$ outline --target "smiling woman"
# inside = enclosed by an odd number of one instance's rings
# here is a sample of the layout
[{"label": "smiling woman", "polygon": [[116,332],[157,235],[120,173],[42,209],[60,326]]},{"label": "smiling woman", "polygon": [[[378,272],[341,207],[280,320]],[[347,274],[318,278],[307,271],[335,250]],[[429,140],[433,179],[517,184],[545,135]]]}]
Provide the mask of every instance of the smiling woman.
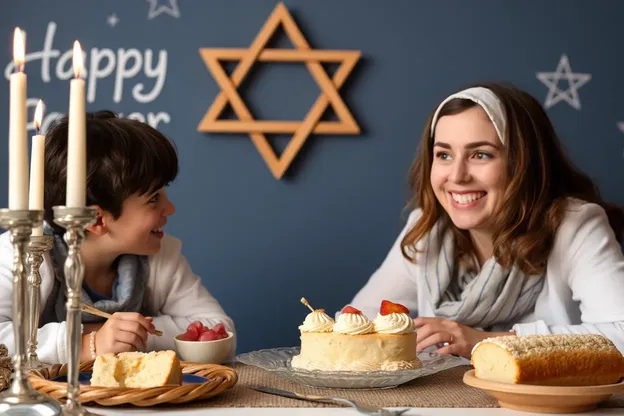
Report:
[{"label": "smiling woman", "polygon": [[410,171],[414,210],[382,265],[350,303],[367,314],[373,314],[378,301],[391,298],[417,312],[418,350],[440,345],[437,351],[470,357],[473,346],[485,338],[511,334],[600,333],[611,339],[620,350],[624,352],[624,303],[624,256],[618,242],[624,231],[624,210],[603,201],[591,179],[575,167],[565,155],[549,118],[536,99],[512,86],[499,84],[487,84],[472,87],[447,97],[428,120],[417,157]]}]

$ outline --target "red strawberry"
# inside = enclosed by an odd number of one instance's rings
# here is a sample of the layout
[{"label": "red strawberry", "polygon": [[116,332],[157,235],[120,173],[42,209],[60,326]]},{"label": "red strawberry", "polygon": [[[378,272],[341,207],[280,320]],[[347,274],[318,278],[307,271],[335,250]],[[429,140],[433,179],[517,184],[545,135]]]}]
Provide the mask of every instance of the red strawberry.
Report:
[{"label": "red strawberry", "polygon": [[197,334],[193,331],[188,331],[178,336],[178,340],[179,339],[183,341],[197,341],[198,339]]},{"label": "red strawberry", "polygon": [[393,313],[402,313],[409,314],[409,310],[404,306],[400,304],[391,302],[387,300],[382,300],[380,310],[380,314],[383,315],[387,315]]},{"label": "red strawberry", "polygon": [[195,328],[201,333],[203,328],[203,324],[199,321],[193,321],[187,328],[187,332],[191,327]]},{"label": "red strawberry", "polygon": [[345,306],[342,310],[341,313],[342,313],[361,314],[361,311],[353,307],[348,305],[349,306]]},{"label": "red strawberry", "polygon": [[220,323],[216,325],[211,329],[214,331],[219,335],[224,338],[226,338],[228,335],[226,330],[224,326],[224,324]]},{"label": "red strawberry", "polygon": [[199,341],[213,341],[219,339],[219,336],[214,330],[210,329],[209,330],[205,332],[199,337]]},{"label": "red strawberry", "polygon": [[196,321],[192,323],[187,327],[187,333],[193,334],[194,338],[193,340],[197,340],[200,336],[202,333],[203,329],[203,325],[200,321]]}]

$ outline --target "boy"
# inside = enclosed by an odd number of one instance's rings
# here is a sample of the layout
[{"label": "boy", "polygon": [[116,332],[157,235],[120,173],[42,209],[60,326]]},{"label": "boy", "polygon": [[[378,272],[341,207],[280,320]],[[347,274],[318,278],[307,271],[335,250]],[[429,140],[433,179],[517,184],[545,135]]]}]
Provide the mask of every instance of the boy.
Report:
[{"label": "boy", "polygon": [[[137,121],[117,117],[113,112],[103,111],[87,115],[87,205],[97,209],[97,220],[88,229],[80,251],[84,262],[83,301],[113,315],[109,320],[82,313],[83,331],[81,361],[94,360],[95,354],[175,349],[173,337],[184,332],[191,322],[198,321],[210,327],[222,322],[228,331],[235,332],[233,322],[193,273],[181,252],[181,241],[163,233],[162,229],[175,209],[165,193],[165,186],[174,180],[178,172],[178,161],[175,147],[166,137],[148,125]],[[55,225],[52,207],[65,204],[68,121],[66,117],[57,122],[46,135],[45,169],[45,231],[54,236],[54,246],[41,266],[41,311],[38,335],[38,358],[45,363],[65,363],[67,359],[66,332],[66,287],[62,270],[68,249],[63,240],[63,229]],[[11,351],[14,347],[12,316],[12,249],[7,232],[0,236],[0,338]],[[164,333],[161,337],[152,335],[156,328]]]}]

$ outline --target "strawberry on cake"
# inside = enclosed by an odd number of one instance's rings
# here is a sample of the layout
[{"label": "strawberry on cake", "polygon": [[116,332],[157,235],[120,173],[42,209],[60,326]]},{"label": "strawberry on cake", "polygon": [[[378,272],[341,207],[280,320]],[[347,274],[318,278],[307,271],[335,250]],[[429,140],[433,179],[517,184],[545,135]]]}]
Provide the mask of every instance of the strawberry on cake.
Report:
[{"label": "strawberry on cake", "polygon": [[313,311],[306,316],[304,324],[299,327],[301,334],[301,347],[300,354],[292,358],[291,366],[296,369],[332,371],[370,371],[381,370],[392,371],[402,369],[420,368],[421,364],[416,353],[416,334],[413,321],[410,317],[408,309],[402,305],[383,300],[378,314],[373,323],[355,307],[345,306],[330,330],[329,325],[333,320],[321,310],[313,310],[303,298],[302,302]]}]

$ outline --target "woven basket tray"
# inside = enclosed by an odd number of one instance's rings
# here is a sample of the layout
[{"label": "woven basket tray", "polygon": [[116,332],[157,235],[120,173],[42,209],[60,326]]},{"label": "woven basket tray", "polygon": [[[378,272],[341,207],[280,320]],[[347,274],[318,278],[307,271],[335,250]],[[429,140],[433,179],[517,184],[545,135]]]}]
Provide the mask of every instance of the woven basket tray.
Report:
[{"label": "woven basket tray", "polygon": [[[132,405],[144,407],[167,403],[172,404],[178,404],[207,399],[218,395],[234,386],[238,380],[237,372],[229,367],[213,364],[205,364],[182,362],[181,365],[183,373],[206,377],[208,382],[193,384],[184,384],[180,386],[167,386],[148,388],[122,388],[94,387],[87,385],[81,385],[78,399],[82,404],[95,403],[105,406]],[[31,384],[37,391],[58,401],[64,403],[67,396],[67,383],[63,382],[51,381],[57,377],[67,375],[67,369],[66,365],[57,364],[50,367],[30,372],[28,376]],[[84,372],[92,371],[93,361],[81,363],[79,371]]]}]

